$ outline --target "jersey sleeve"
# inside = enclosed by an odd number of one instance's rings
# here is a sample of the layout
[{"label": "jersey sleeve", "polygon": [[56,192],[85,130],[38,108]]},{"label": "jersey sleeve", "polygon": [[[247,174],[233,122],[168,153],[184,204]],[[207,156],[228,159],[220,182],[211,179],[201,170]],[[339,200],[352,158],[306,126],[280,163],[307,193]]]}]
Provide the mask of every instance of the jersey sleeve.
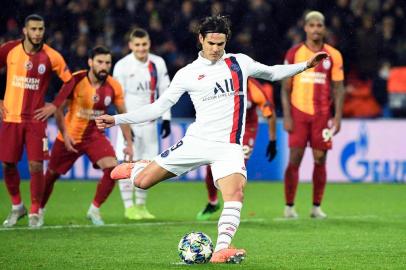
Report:
[{"label": "jersey sleeve", "polygon": [[116,79],[120,84],[124,92],[125,86],[125,81],[124,77],[125,77],[122,71],[122,63],[120,60],[119,63],[118,61],[114,67],[113,71],[113,75],[114,79]]},{"label": "jersey sleeve", "polygon": [[330,53],[330,56],[332,59],[333,64],[332,69],[332,73],[331,75],[332,81],[343,81],[344,79],[343,60],[342,56],[340,52],[336,50],[335,50]]},{"label": "jersey sleeve", "polygon": [[[158,86],[159,96],[160,96],[166,91],[170,84],[170,80],[165,62],[162,59],[158,68],[158,80],[159,84]],[[171,118],[171,111],[169,110],[163,114],[162,117],[163,120],[170,120]]]},{"label": "jersey sleeve", "polygon": [[120,106],[124,105],[124,92],[119,82],[116,80],[110,77],[109,83],[110,83],[113,89],[114,93],[114,102],[113,102],[115,106]]},{"label": "jersey sleeve", "polygon": [[7,57],[10,50],[14,48],[19,42],[14,41],[10,41],[10,42],[5,43],[0,46],[0,69],[4,68],[7,64]]},{"label": "jersey sleeve", "polygon": [[268,66],[253,60],[253,59],[245,55],[244,55],[247,66],[248,76],[250,76],[270,81],[275,81],[282,80],[289,77],[293,76],[307,69],[307,62],[303,62],[295,64],[282,65],[278,65]]},{"label": "jersey sleeve", "polygon": [[273,115],[273,106],[272,93],[267,93],[270,89],[272,92],[272,86],[271,88],[265,87],[259,83],[259,82],[254,79],[250,78],[248,81],[248,90],[250,93],[252,100],[252,102],[256,104],[260,109],[262,112],[263,116],[267,118]]},{"label": "jersey sleeve", "polygon": [[285,56],[284,63],[285,64],[294,64],[295,50],[293,49],[289,49],[286,54]]},{"label": "jersey sleeve", "polygon": [[47,52],[49,56],[51,61],[52,69],[64,83],[65,83],[72,79],[72,75],[62,55],[57,52],[53,50],[49,49]]}]

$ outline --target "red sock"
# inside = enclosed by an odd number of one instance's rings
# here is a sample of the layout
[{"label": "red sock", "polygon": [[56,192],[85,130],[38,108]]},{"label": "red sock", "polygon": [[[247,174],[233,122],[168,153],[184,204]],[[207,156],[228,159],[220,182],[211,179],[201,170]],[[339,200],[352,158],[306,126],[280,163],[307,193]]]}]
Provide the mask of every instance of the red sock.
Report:
[{"label": "red sock", "polygon": [[313,203],[314,205],[319,206],[321,203],[323,196],[327,180],[325,163],[321,164],[314,164],[313,179]]},{"label": "red sock", "polygon": [[45,208],[45,206],[47,203],[53,191],[54,185],[54,184],[59,177],[59,174],[55,173],[51,173],[48,169],[45,174],[45,178],[44,183],[45,181],[45,186],[43,195],[40,207],[43,208]]},{"label": "red sock", "polygon": [[112,191],[115,185],[115,181],[111,179],[110,174],[113,169],[114,168],[107,168],[103,170],[103,175],[97,186],[97,188],[95,196],[93,202],[94,206],[99,207],[103,204],[103,203],[108,197]]},{"label": "red sock", "polygon": [[20,184],[20,178],[17,167],[5,167],[4,165],[4,177],[5,183],[13,205],[17,205],[22,203],[19,186]]},{"label": "red sock", "polygon": [[206,187],[208,192],[208,196],[209,202],[216,202],[218,198],[217,195],[217,189],[214,184],[211,168],[212,167],[208,166],[206,168],[206,179],[205,177]]},{"label": "red sock", "polygon": [[45,185],[44,179],[44,175],[42,171],[37,171],[39,172],[30,172],[31,179],[30,181],[31,201],[31,206],[30,213],[38,213],[42,199],[44,189]]},{"label": "red sock", "polygon": [[295,196],[297,189],[299,178],[299,167],[300,166],[289,163],[287,168],[286,168],[284,180],[285,194],[286,205],[293,206],[294,204]]}]

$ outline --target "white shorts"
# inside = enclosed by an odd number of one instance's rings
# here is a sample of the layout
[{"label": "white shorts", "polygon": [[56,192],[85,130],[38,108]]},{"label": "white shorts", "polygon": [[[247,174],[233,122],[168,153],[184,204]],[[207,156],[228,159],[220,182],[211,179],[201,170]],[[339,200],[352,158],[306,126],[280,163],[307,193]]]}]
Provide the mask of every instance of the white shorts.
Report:
[{"label": "white shorts", "polygon": [[[131,127],[135,136],[134,138],[133,147],[134,155],[133,159],[134,161],[142,159],[150,160],[154,158],[159,152],[157,122],[152,122],[139,125],[131,125]],[[120,128],[118,131],[115,147],[116,156],[118,160],[123,161],[124,159],[124,155],[123,151],[124,147],[124,138]]]},{"label": "white shorts", "polygon": [[190,136],[186,136],[176,144],[164,151],[154,159],[160,166],[176,175],[181,175],[203,165],[211,165],[214,182],[217,188],[217,180],[232,174],[235,173],[240,173],[247,179],[247,173],[244,161],[244,154],[241,146],[237,144],[210,141]]}]

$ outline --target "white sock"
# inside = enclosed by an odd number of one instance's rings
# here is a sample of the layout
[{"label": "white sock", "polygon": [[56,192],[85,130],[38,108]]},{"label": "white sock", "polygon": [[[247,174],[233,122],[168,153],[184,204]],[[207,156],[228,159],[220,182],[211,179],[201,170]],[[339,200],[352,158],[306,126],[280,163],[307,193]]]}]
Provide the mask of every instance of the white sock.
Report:
[{"label": "white sock", "polygon": [[147,194],[147,190],[141,189],[136,187],[135,189],[136,203],[134,204],[139,205],[145,205],[146,203]]},{"label": "white sock", "polygon": [[214,252],[216,252],[223,249],[228,248],[238,228],[240,221],[240,217],[242,205],[242,202],[236,201],[229,201],[224,203],[224,207],[218,222],[218,236],[216,246]]},{"label": "white sock", "polygon": [[89,208],[89,211],[95,212],[99,212],[100,211],[99,207],[96,207],[92,202]]},{"label": "white sock", "polygon": [[122,200],[125,208],[129,208],[133,207],[134,203],[133,202],[133,195],[134,187],[131,182],[130,179],[125,179],[127,180],[120,180],[119,183],[119,187]]},{"label": "white sock", "polygon": [[217,199],[214,201],[209,200],[209,203],[214,206],[218,204],[218,199]]},{"label": "white sock", "polygon": [[12,210],[21,210],[19,209],[23,208],[23,204],[21,201],[21,203],[16,205],[12,204]]}]

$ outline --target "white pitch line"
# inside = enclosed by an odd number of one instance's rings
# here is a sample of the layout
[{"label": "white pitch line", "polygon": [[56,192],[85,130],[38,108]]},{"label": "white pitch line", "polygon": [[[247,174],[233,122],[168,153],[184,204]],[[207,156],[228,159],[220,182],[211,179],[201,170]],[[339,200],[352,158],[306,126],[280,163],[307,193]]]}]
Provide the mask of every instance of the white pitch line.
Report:
[{"label": "white pitch line", "polygon": [[[379,217],[380,216],[372,215],[353,215],[351,216],[329,216],[325,219],[328,220],[359,220],[378,219]],[[300,220],[304,220],[299,217],[300,218],[294,218],[292,219],[280,217],[278,218],[274,218],[273,221],[280,222],[292,222]],[[307,215],[305,218],[308,219]]]},{"label": "white pitch line", "polygon": [[[153,222],[137,223],[115,224],[106,224],[101,226],[97,226],[88,224],[58,225],[44,226],[38,229],[27,227],[18,227],[4,228],[0,228],[0,231],[27,230],[31,230],[36,231],[36,230],[57,229],[70,229],[93,228],[128,227],[152,226],[173,225],[201,224],[217,224],[219,221],[179,221],[177,222]],[[256,218],[258,219],[242,219],[241,222],[244,223],[258,223],[266,221],[264,219]]]}]

